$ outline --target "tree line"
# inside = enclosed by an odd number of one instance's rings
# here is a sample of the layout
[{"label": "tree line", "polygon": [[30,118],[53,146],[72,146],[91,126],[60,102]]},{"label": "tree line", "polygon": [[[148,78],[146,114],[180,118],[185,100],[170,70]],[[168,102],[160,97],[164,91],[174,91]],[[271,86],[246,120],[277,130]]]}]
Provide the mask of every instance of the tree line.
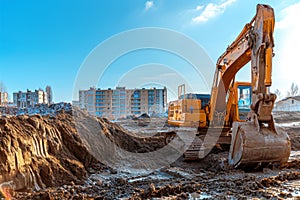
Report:
[{"label": "tree line", "polygon": [[290,88],[288,92],[287,90],[285,97],[280,91],[280,90],[277,89],[273,92],[277,95],[277,99],[279,100],[283,98],[289,97],[293,97],[298,95],[299,93],[299,88],[297,84],[293,83],[292,83]]}]

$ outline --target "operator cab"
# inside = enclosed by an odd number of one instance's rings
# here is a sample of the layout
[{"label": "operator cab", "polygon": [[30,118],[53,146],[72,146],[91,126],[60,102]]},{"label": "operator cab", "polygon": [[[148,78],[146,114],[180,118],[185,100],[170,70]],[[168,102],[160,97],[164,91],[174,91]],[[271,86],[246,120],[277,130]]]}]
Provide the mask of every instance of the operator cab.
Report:
[{"label": "operator cab", "polygon": [[237,97],[238,111],[240,120],[246,120],[248,114],[250,110],[250,107],[252,103],[252,89],[251,85],[241,84],[243,85],[238,85],[237,90]]}]

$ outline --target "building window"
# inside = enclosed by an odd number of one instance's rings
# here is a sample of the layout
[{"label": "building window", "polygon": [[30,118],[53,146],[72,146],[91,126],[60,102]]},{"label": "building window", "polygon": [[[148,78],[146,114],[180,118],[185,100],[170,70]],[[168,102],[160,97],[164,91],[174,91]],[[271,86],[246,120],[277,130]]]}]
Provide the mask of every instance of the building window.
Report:
[{"label": "building window", "polygon": [[292,98],[292,104],[294,104],[294,100]]},{"label": "building window", "polygon": [[134,91],[133,97],[136,98],[140,98],[140,91]]}]

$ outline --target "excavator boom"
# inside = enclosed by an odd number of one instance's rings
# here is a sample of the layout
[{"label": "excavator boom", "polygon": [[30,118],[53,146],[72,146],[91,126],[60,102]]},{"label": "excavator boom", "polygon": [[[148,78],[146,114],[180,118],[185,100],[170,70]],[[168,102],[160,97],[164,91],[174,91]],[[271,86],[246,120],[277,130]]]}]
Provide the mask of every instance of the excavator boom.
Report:
[{"label": "excavator boom", "polygon": [[[217,121],[214,117],[217,113],[226,112],[226,100],[225,100],[228,90],[234,79],[238,71],[251,61],[251,82],[253,93],[253,111],[257,106],[258,100],[260,95],[265,95],[269,93],[269,88],[271,85],[273,46],[274,48],[273,35],[275,21],[274,12],[270,6],[258,4],[257,7],[257,13],[250,23],[247,23],[239,35],[236,39],[219,58],[217,62],[214,80],[211,94],[210,109],[209,121],[213,124],[223,125],[228,119],[222,119]],[[273,106],[270,108],[268,114],[264,113],[260,113],[259,117],[268,117],[269,120]],[[269,96],[275,101],[275,95]],[[260,112],[261,110],[254,112]]]},{"label": "excavator boom", "polygon": [[[227,65],[227,69],[232,68],[233,74],[251,60],[251,75],[252,97],[252,102],[251,109],[248,115],[246,122],[233,122],[232,137],[229,155],[229,164],[235,167],[248,166],[259,166],[263,164],[276,163],[282,163],[287,162],[290,154],[291,146],[290,140],[286,132],[281,127],[276,127],[273,119],[272,112],[276,98],[275,94],[270,93],[270,87],[272,83],[271,75],[272,71],[272,62],[274,42],[273,35],[275,20],[273,9],[267,5],[257,5],[257,12],[255,17],[245,27],[235,42],[229,48],[234,48],[227,52],[220,59],[221,65]],[[227,89],[227,85],[230,80],[231,76],[226,76],[223,80],[225,90]],[[231,63],[225,64],[224,60]]]}]

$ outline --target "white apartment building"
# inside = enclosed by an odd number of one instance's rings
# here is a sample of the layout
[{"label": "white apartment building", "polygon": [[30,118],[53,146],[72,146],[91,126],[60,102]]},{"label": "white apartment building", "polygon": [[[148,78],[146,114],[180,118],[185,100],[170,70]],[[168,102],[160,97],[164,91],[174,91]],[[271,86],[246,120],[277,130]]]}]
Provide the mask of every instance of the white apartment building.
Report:
[{"label": "white apartment building", "polygon": [[116,89],[101,89],[91,88],[88,90],[79,90],[79,104],[80,108],[85,109],[91,114],[102,117],[105,117],[109,119],[114,119],[121,118],[125,117],[129,115],[139,115],[143,113],[152,114],[161,114],[165,112],[167,105],[167,90],[165,86],[163,89],[158,89],[154,88],[148,89],[143,88],[141,89],[127,89],[124,87],[116,87]]}]

